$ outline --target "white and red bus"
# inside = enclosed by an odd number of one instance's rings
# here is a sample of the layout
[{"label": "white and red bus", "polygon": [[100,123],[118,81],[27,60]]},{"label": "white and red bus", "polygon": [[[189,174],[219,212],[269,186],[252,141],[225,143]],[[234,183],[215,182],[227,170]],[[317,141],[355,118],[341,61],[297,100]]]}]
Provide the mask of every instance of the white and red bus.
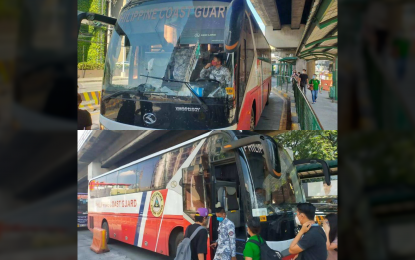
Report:
[{"label": "white and red bus", "polygon": [[[90,180],[88,198],[88,227],[91,231],[95,227],[104,228],[107,232],[107,241],[114,239],[164,255],[173,256],[187,226],[193,223],[197,208],[206,207],[211,212],[215,212],[215,207],[223,206],[227,212],[227,217],[234,222],[236,230],[237,256],[241,257],[248,236],[244,227],[249,217],[260,217],[262,228],[261,234],[270,247],[288,255],[283,259],[291,259],[287,249],[298,231],[294,218],[297,203],[306,201],[291,159],[287,152],[270,137],[247,131],[229,131],[221,130],[207,133],[185,142],[135,161]],[[208,223],[209,237],[208,242],[217,239],[217,231],[218,223],[213,213]],[[213,260],[213,252],[209,251],[206,259]]]},{"label": "white and red bus", "polygon": [[[258,122],[262,112],[268,102],[271,89],[271,52],[269,44],[244,0],[175,0],[133,0],[124,6],[115,23],[106,57],[101,99],[100,119],[101,129],[119,130],[132,129],[171,129],[175,130],[216,129],[225,129],[252,130]],[[229,77],[220,81],[201,74],[201,70],[216,56],[222,59],[222,65],[229,73]]]}]

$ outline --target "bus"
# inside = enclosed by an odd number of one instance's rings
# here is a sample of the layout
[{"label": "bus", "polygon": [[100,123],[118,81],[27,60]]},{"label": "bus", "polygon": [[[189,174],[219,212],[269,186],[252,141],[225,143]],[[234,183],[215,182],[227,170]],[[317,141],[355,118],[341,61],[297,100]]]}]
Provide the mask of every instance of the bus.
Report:
[{"label": "bus", "polygon": [[87,221],[88,209],[87,205],[88,193],[78,193],[77,196],[77,213],[78,211],[77,220],[77,226],[78,228],[87,227]]},{"label": "bus", "polygon": [[[284,148],[271,137],[248,131],[228,130],[214,130],[169,148],[132,162],[89,180],[88,199],[88,228],[92,231],[94,227],[106,229],[107,241],[117,240],[167,256],[175,256],[177,247],[187,226],[193,223],[197,208],[204,207],[209,210],[208,232],[209,232],[208,244],[218,238],[218,223],[214,212],[217,207],[224,207],[228,217],[235,225],[237,258],[242,260],[242,253],[248,236],[245,227],[249,217],[260,217],[262,229],[261,234],[271,248],[282,252],[286,260],[295,256],[288,254],[288,249],[299,228],[295,221],[296,204],[306,200],[290,156]],[[214,252],[209,250],[206,259],[213,260]]]},{"label": "bus", "polygon": [[[151,0],[131,0],[121,11],[114,25],[106,56],[101,97],[100,114],[100,128],[112,130],[141,129],[201,130],[206,129],[253,130],[268,102],[271,89],[271,51],[270,46],[247,5],[245,0],[221,0],[217,1],[199,0]],[[207,72],[201,72],[215,57],[221,58],[222,66],[218,77],[213,77]],[[92,20],[94,16],[90,15],[88,19]]]}]

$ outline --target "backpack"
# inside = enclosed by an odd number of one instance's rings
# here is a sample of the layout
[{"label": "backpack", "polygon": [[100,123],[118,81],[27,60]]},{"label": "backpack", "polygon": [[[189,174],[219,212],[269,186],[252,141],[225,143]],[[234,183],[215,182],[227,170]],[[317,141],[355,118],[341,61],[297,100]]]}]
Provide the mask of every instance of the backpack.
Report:
[{"label": "backpack", "polygon": [[190,237],[191,238],[184,238],[180,243],[178,246],[176,256],[174,259],[175,260],[191,260],[191,249],[190,244],[192,240],[200,230],[204,229],[204,227],[203,226],[199,226],[193,233]]},{"label": "backpack", "polygon": [[260,249],[260,259],[263,260],[281,260],[282,258],[282,254],[278,251],[272,249],[268,246],[266,242],[265,243],[258,235],[258,237],[260,241],[262,240],[262,242],[259,242],[254,240],[249,240],[247,241],[256,244]]}]

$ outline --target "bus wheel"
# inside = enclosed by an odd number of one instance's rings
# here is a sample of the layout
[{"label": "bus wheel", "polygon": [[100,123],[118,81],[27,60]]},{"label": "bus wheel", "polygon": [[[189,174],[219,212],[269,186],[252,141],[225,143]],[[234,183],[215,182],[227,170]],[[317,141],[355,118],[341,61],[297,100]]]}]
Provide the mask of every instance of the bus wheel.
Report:
[{"label": "bus wheel", "polygon": [[105,229],[106,233],[106,243],[109,244],[112,242],[112,239],[109,238],[109,227],[107,222],[105,220],[102,225],[102,229]]},{"label": "bus wheel", "polygon": [[250,130],[253,131],[255,127],[255,112],[253,108],[251,110],[250,126]]},{"label": "bus wheel", "polygon": [[174,257],[176,256],[178,246],[183,239],[184,235],[182,230],[178,230],[174,232],[173,232],[171,236],[170,235],[169,244],[169,256]]}]

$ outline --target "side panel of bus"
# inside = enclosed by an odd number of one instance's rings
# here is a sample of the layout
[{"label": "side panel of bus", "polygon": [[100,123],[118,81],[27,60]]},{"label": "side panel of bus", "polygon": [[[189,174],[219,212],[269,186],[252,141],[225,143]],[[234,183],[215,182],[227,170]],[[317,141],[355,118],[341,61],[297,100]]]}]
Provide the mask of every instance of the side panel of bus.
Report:
[{"label": "side panel of bus", "polygon": [[[101,227],[105,220],[108,224],[110,238],[165,255],[169,255],[169,240],[172,229],[183,226],[182,205],[182,196],[173,191],[165,189],[163,190],[149,191],[126,195],[121,195],[103,198],[91,199],[88,217],[88,221],[93,220],[93,226],[88,222],[88,227],[92,232],[92,227]],[[128,201],[133,201],[133,203],[125,203]],[[159,212],[154,211],[157,207]]]},{"label": "side panel of bus", "polygon": [[[241,79],[245,80],[246,86],[244,90],[245,94],[242,100],[237,129],[244,130],[250,130],[251,111],[254,110],[255,116],[255,125],[257,124],[264,108],[267,102],[271,85],[271,77],[270,68],[271,64],[262,60],[258,59],[260,55],[262,56],[266,55],[270,57],[270,51],[269,46],[266,40],[257,24],[250,21],[246,15],[245,18],[245,22],[241,39],[243,42],[241,50],[243,59],[240,60],[242,73]],[[241,87],[239,91],[243,91]]]}]

